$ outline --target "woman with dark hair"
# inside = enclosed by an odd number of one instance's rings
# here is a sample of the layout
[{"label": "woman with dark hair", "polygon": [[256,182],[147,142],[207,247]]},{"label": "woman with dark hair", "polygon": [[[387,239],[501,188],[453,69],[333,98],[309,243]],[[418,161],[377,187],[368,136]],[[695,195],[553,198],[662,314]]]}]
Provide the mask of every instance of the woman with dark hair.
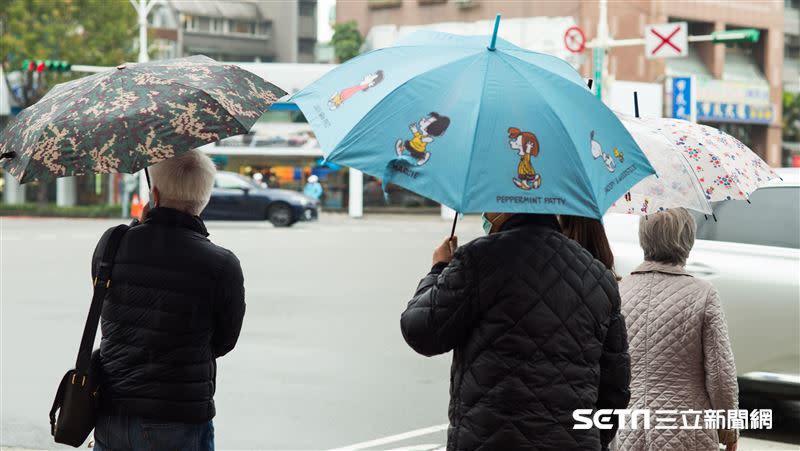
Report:
[{"label": "woman with dark hair", "polygon": [[567,215],[561,215],[559,218],[563,234],[569,238],[579,243],[582,247],[590,252],[594,258],[605,264],[606,268],[614,272],[614,258],[603,224],[598,220],[584,217]]}]

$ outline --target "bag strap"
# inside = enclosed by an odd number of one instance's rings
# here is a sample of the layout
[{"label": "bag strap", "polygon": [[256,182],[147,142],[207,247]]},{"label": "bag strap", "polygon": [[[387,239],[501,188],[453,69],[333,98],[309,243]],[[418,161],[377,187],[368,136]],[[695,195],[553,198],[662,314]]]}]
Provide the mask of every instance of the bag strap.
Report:
[{"label": "bag strap", "polygon": [[104,299],[111,282],[110,278],[115,257],[122,238],[130,227],[123,224],[114,228],[107,241],[94,281],[94,290],[91,304],[80,345],[75,367],[75,376],[83,378],[88,376],[92,352]]}]

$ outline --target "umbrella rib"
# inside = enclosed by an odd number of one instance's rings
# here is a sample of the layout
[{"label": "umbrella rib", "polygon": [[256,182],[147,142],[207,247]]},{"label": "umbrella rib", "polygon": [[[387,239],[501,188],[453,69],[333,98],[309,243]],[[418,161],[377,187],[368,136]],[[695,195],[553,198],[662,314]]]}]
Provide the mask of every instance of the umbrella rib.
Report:
[{"label": "umbrella rib", "polygon": [[[244,131],[239,133],[230,135],[216,140],[217,141],[229,137],[247,133],[249,129],[242,124],[240,120],[232,113],[225,108],[215,97],[208,93],[205,89],[193,86],[177,81],[169,79],[169,81],[173,84],[179,85],[192,90],[198,91],[210,99],[222,110],[228,113]],[[148,72],[141,71],[134,67],[125,69],[135,72],[148,74],[163,80],[167,80],[159,75]],[[136,163],[140,160],[141,153],[137,153],[137,158],[132,167],[137,167]],[[139,170],[146,168],[148,160],[144,159],[142,167]],[[202,145],[215,142],[216,141],[209,141]]]},{"label": "umbrella rib", "polygon": [[[603,217],[600,211],[600,207],[591,184],[588,178],[585,166],[578,153],[577,159],[583,171],[579,171],[586,185],[589,189],[589,193],[594,203],[594,207],[595,211],[598,215],[598,219]],[[500,56],[502,61],[515,72],[522,77],[522,78],[530,83],[532,89],[536,91],[540,98],[545,98],[539,92],[539,91],[535,86],[528,78],[507,61],[503,59],[501,54]],[[577,149],[577,147],[571,136],[567,131],[563,124],[563,120],[555,109],[551,108],[552,113],[559,119],[556,121],[575,148]],[[560,78],[563,78],[567,81],[564,77],[556,75]],[[549,70],[545,72],[552,73]]]},{"label": "umbrella rib", "polygon": [[[579,73],[574,70],[567,62],[551,55],[531,51],[530,53],[540,56],[553,58],[555,60],[562,62],[580,78],[580,82],[574,82],[580,86],[585,87],[584,81],[581,77]],[[525,60],[511,53],[512,52],[523,53],[520,51],[527,52],[529,51],[522,49],[519,50],[515,49],[509,49],[507,50],[503,50],[503,54],[507,55],[519,61],[524,63],[533,65],[534,63]],[[545,71],[551,73],[556,76],[572,81],[561,75],[557,73],[537,65],[537,69]]]},{"label": "umbrella rib", "polygon": [[[135,68],[126,68],[129,70],[154,76],[162,80],[166,80],[172,82],[170,83],[175,84],[194,90],[199,91],[206,96],[214,101],[217,106],[221,109],[227,112],[245,131],[239,134],[247,133],[249,129],[242,124],[240,120],[232,113],[225,108],[214,96],[210,94],[203,88],[198,87],[187,84],[182,82],[164,78],[159,75],[146,72],[140,71]],[[229,136],[235,136],[234,134]]]},{"label": "umbrella rib", "polygon": [[476,145],[476,141],[478,130],[478,126],[480,123],[483,100],[486,88],[488,71],[489,69],[489,57],[485,55],[485,68],[483,78],[483,82],[481,86],[481,94],[479,98],[476,118],[470,150],[470,154],[468,160],[467,172],[464,181],[464,185],[461,192],[462,193],[461,204],[462,209],[465,209],[467,199],[466,198],[466,191],[472,170],[472,158],[473,160]]}]

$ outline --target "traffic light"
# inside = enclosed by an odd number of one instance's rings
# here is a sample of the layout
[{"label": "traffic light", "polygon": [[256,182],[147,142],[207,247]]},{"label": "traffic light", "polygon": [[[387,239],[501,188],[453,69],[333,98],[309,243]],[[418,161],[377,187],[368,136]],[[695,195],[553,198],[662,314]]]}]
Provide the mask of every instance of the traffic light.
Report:
[{"label": "traffic light", "polygon": [[42,73],[46,70],[52,72],[67,72],[71,70],[71,65],[69,62],[61,60],[31,60],[27,59],[23,61],[22,67],[22,71]]}]

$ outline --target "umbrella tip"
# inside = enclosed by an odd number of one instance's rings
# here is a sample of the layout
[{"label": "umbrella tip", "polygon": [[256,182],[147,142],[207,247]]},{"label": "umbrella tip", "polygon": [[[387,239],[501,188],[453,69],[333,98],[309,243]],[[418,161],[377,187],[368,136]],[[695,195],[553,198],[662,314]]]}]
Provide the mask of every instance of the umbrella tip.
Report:
[{"label": "umbrella tip", "polygon": [[120,70],[125,69],[127,65],[125,64],[121,64],[116,67],[116,69]]},{"label": "umbrella tip", "polygon": [[496,48],[496,43],[499,26],[501,15],[497,13],[495,20],[495,22],[491,41],[490,45],[487,50],[494,51]]}]

